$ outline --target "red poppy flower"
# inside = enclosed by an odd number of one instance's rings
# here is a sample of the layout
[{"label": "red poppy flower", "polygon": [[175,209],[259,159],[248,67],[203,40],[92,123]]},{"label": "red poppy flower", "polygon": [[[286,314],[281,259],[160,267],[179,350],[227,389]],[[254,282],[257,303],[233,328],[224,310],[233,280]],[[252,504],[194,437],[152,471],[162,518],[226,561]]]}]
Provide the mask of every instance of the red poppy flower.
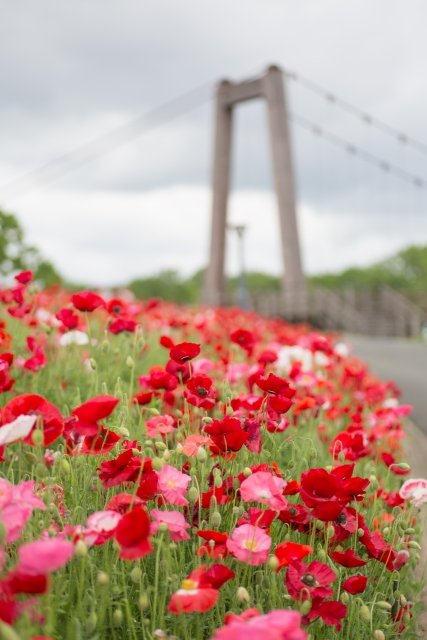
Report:
[{"label": "red poppy flower", "polygon": [[354,461],[371,454],[371,450],[368,445],[369,445],[368,437],[366,433],[360,425],[352,425],[344,431],[336,435],[331,442],[329,449],[330,452],[336,459],[341,452],[343,452],[345,460]]},{"label": "red poppy flower", "polygon": [[309,528],[310,517],[309,513],[307,509],[304,505],[300,505],[294,504],[289,503],[287,507],[280,512],[278,518],[284,523],[289,525],[293,529],[297,530],[301,532],[307,532]]},{"label": "red poppy flower", "polygon": [[355,551],[351,549],[348,549],[342,552],[336,550],[331,554],[331,558],[336,562],[341,565],[348,568],[353,568],[363,566],[368,562],[356,555]]},{"label": "red poppy flower", "polygon": [[197,357],[200,353],[200,344],[185,342],[173,346],[170,350],[170,358],[179,364],[182,364]]},{"label": "red poppy flower", "polygon": [[120,439],[121,436],[112,431],[101,428],[97,434],[92,436],[85,436],[74,452],[76,454],[98,455],[108,453],[117,443]]},{"label": "red poppy flower", "polygon": [[0,354],[0,393],[8,391],[13,387],[15,380],[11,379],[9,374],[9,370],[12,364],[13,360],[13,354],[9,353]]},{"label": "red poppy flower", "polygon": [[284,542],[276,546],[274,553],[279,562],[276,572],[277,572],[282,568],[288,566],[292,562],[302,559],[313,552],[313,548],[311,546],[292,542]]},{"label": "red poppy flower", "polygon": [[216,402],[217,392],[210,377],[203,375],[197,375],[188,380],[186,384],[187,389],[184,392],[184,396],[189,403],[197,407],[200,407],[206,410],[211,410],[214,406]]},{"label": "red poppy flower", "polygon": [[[17,396],[8,402],[1,411],[0,416],[0,420],[1,424],[6,424],[14,420],[21,415],[35,415],[39,417],[41,421],[43,433],[43,445],[48,446],[58,438],[63,433],[64,427],[64,423],[63,418],[56,406],[49,402],[41,396],[36,394],[23,394]],[[37,425],[24,441],[33,446],[32,435]]]},{"label": "red poppy flower", "polygon": [[257,386],[266,394],[278,396],[284,396],[288,398],[292,398],[295,394],[295,390],[291,388],[289,384],[285,379],[270,373],[267,378],[259,377],[256,382]]},{"label": "red poppy flower", "polygon": [[205,431],[211,438],[214,444],[210,446],[212,453],[223,455],[229,452],[234,452],[239,451],[250,435],[242,428],[240,419],[228,416],[220,420],[215,420],[210,424],[205,426]]},{"label": "red poppy flower", "polygon": [[33,272],[30,270],[26,270],[28,271],[23,271],[13,277],[19,283],[23,285],[25,285],[29,283],[33,280]]},{"label": "red poppy flower", "polygon": [[21,572],[17,569],[16,569],[8,574],[3,584],[4,584],[7,590],[14,594],[41,594],[46,593],[49,585],[49,579],[47,575],[40,575],[26,574]]},{"label": "red poppy flower", "polygon": [[347,613],[347,607],[339,601],[332,600],[326,601],[320,598],[314,598],[312,601],[312,605],[309,614],[303,617],[303,622],[308,623],[320,617],[325,624],[332,625],[339,631],[342,629],[342,621],[345,617]]},{"label": "red poppy flower", "polygon": [[98,308],[105,306],[105,302],[103,298],[97,294],[91,291],[81,291],[71,296],[71,301],[75,308],[80,311],[91,312]]},{"label": "red poppy flower", "polygon": [[218,589],[227,581],[235,577],[234,572],[224,565],[214,564],[208,569],[203,565],[196,570],[190,573],[188,577],[181,583],[181,588],[172,595],[168,607],[168,611],[177,615],[184,613],[197,612],[204,612],[210,610],[216,603],[219,596]]},{"label": "red poppy flower", "polygon": [[230,337],[230,341],[242,347],[250,356],[252,352],[255,344],[255,337],[253,333],[245,329],[239,328],[231,333]]},{"label": "red poppy flower", "polygon": [[145,556],[152,552],[152,547],[149,540],[150,526],[150,521],[146,512],[141,506],[137,506],[131,511],[125,514],[120,521],[114,533],[114,537],[121,547],[120,553],[120,557],[126,560],[134,560]]},{"label": "red poppy flower", "polygon": [[271,525],[277,515],[277,511],[270,509],[262,509],[255,507],[251,507],[239,518],[237,522],[237,526],[248,524],[259,527],[259,528],[264,529],[268,533]]},{"label": "red poppy flower", "polygon": [[228,534],[212,530],[200,530],[196,532],[198,536],[205,540],[205,544],[204,542],[195,553],[199,556],[207,555],[215,559],[219,559],[224,558],[229,554],[226,546],[226,542],[228,538]]},{"label": "red poppy flower", "polygon": [[360,574],[356,574],[346,579],[342,585],[342,588],[353,595],[361,593],[365,590],[367,584],[368,578]]},{"label": "red poppy flower", "polygon": [[125,482],[134,482],[137,478],[143,465],[143,461],[139,456],[135,456],[131,448],[122,453],[116,458],[102,463],[98,468],[99,473],[99,477],[105,488],[109,488]]},{"label": "red poppy flower", "polygon": [[327,565],[323,563],[315,561],[308,565],[299,560],[289,564],[286,576],[286,586],[289,594],[296,599],[306,599],[310,597],[328,598],[332,595],[333,591],[329,586],[337,577],[335,572]]},{"label": "red poppy flower", "polygon": [[107,395],[97,396],[80,405],[72,410],[72,414],[77,419],[73,424],[74,430],[81,435],[93,436],[97,434],[100,428],[98,421],[103,420],[111,414],[119,402],[120,399]]},{"label": "red poppy flower", "polygon": [[108,331],[112,334],[116,335],[120,333],[126,332],[133,333],[136,329],[138,323],[134,320],[130,318],[123,317],[119,317],[109,323],[108,327]]},{"label": "red poppy flower", "polygon": [[381,457],[384,463],[390,470],[390,471],[396,475],[406,475],[410,472],[410,468],[403,469],[397,466],[396,460],[392,454],[388,452],[385,451],[381,452]]},{"label": "red poppy flower", "polygon": [[61,321],[65,328],[71,330],[76,329],[79,323],[79,318],[77,314],[73,310],[69,308],[63,308],[56,314],[56,318]]}]

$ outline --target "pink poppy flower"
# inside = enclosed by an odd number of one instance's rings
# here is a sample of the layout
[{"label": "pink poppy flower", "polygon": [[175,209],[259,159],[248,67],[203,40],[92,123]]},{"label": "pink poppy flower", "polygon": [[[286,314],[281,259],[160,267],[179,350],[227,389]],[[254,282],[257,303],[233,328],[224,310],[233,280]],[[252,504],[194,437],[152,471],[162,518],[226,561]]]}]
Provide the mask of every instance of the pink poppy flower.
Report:
[{"label": "pink poppy flower", "polygon": [[14,420],[1,426],[0,433],[0,446],[12,443],[25,438],[29,435],[32,430],[37,419],[36,415],[20,415]]},{"label": "pink poppy flower", "polygon": [[213,444],[213,441],[207,436],[200,435],[196,434],[192,434],[185,439],[183,447],[183,453],[187,456],[191,457],[195,457],[203,446],[209,446]]},{"label": "pink poppy flower", "polygon": [[408,500],[418,507],[427,502],[427,479],[409,479],[405,481],[400,489],[399,494],[403,499]]},{"label": "pink poppy flower", "polygon": [[235,528],[232,535],[226,542],[227,549],[239,560],[248,564],[255,566],[259,565],[267,561],[269,552],[271,545],[271,538],[259,527],[247,524]]},{"label": "pink poppy flower", "polygon": [[174,432],[175,428],[175,424],[173,416],[168,415],[159,415],[147,420],[145,424],[147,433],[151,438],[155,438],[161,436]]},{"label": "pink poppy flower", "polygon": [[301,628],[301,614],[297,611],[285,610],[274,610],[264,615],[260,615],[254,610],[255,615],[245,616],[245,612],[240,616],[229,616],[229,622],[223,627],[217,630],[211,640],[258,640],[262,638],[266,640],[306,640],[308,636],[305,631]]},{"label": "pink poppy flower", "polygon": [[287,502],[282,494],[286,484],[284,480],[268,472],[260,471],[252,474],[241,483],[240,492],[242,499],[246,502],[256,501],[269,506],[271,508],[279,511],[287,507]]},{"label": "pink poppy flower", "polygon": [[39,540],[22,545],[18,551],[19,562],[17,567],[21,573],[31,575],[44,575],[60,568],[66,564],[71,558],[74,552],[74,546],[71,542],[58,538],[47,538],[49,539]]},{"label": "pink poppy flower", "polygon": [[181,513],[177,511],[164,511],[153,509],[150,514],[150,515],[153,520],[150,527],[150,533],[155,534],[158,530],[161,524],[165,524],[169,531],[171,538],[175,543],[184,540],[189,539],[189,535],[185,529],[191,528]]},{"label": "pink poppy flower", "polygon": [[158,487],[159,491],[168,503],[179,506],[185,506],[189,503],[185,496],[188,484],[192,481],[189,475],[182,473],[172,466],[165,464],[157,474],[158,476]]}]

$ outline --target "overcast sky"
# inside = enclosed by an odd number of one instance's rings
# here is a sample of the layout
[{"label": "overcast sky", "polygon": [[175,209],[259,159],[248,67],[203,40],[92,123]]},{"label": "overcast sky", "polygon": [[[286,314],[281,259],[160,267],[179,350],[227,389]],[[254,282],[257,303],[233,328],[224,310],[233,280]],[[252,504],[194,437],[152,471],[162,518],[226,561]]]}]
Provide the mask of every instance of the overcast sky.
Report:
[{"label": "overcast sky", "polygon": [[[271,62],[297,72],[416,139],[427,142],[427,37],[427,3],[421,0],[0,0],[0,206],[16,214],[31,241],[69,278],[106,286],[171,267],[187,275],[206,263],[210,220],[210,183],[213,129],[213,102],[209,98],[193,110],[139,136],[129,143],[47,184],[38,177],[20,183],[13,198],[4,185],[186,91],[207,83],[206,97],[212,96],[215,81],[224,77],[239,80],[260,72]],[[292,140],[297,182],[299,223],[305,267],[311,273],[369,264],[411,243],[427,243],[427,192],[381,172],[292,124]],[[230,220],[247,224],[247,268],[277,273],[282,269],[264,104],[256,102],[239,106],[236,122]],[[292,80],[287,86],[290,109],[330,131],[415,174],[427,178],[427,157],[368,127]],[[236,238],[229,237],[227,263],[230,271],[236,271]]]}]

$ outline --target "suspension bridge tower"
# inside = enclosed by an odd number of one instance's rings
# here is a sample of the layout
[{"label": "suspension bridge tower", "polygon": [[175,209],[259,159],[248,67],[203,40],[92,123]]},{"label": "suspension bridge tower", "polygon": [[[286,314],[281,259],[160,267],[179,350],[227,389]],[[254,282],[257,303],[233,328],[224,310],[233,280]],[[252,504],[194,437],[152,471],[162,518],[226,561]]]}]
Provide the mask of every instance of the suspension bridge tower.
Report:
[{"label": "suspension bridge tower", "polygon": [[234,106],[241,102],[259,98],[265,99],[267,105],[275,188],[277,199],[284,270],[282,283],[285,314],[288,318],[303,319],[307,314],[307,292],[301,257],[296,211],[295,187],[284,80],[282,70],[277,66],[271,65],[261,77],[236,83],[224,80],[218,84],[216,96],[216,124],[214,153],[212,210],[210,256],[205,281],[204,298],[205,304],[220,305],[226,303],[225,264],[225,254],[228,198],[229,194],[232,145],[233,113]]}]

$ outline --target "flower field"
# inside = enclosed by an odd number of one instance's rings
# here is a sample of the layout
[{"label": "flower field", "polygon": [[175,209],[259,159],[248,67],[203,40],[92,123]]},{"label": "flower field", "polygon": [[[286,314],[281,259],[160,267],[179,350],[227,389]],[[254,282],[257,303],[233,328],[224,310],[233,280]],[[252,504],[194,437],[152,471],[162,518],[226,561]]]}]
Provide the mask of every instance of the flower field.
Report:
[{"label": "flower field", "polygon": [[108,298],[86,291],[72,295],[59,290],[37,291],[30,272],[22,272],[11,288],[0,290],[0,538],[0,638],[7,640],[145,640],[163,638],[186,640],[308,640],[417,638],[422,580],[417,569],[420,562],[421,507],[427,499],[427,481],[413,479],[403,453],[404,421],[411,408],[399,404],[396,386],[377,380],[337,337],[232,309],[181,308],[155,300],[141,302],[126,298]]}]

